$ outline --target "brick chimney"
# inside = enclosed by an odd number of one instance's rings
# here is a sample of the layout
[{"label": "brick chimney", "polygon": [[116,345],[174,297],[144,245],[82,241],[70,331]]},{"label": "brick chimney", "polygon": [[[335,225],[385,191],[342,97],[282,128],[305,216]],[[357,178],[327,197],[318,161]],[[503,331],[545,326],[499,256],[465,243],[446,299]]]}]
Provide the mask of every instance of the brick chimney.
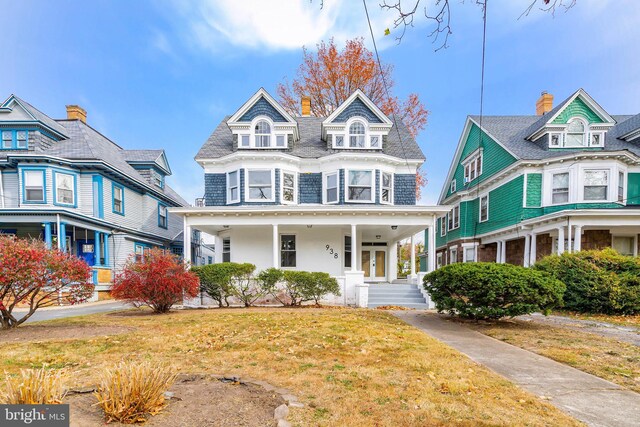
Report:
[{"label": "brick chimney", "polygon": [[553,106],[553,95],[543,91],[540,97],[536,103],[536,115],[542,115],[552,110]]},{"label": "brick chimney", "polygon": [[311,100],[309,96],[303,96],[301,99],[301,108],[302,116],[306,117],[311,115]]},{"label": "brick chimney", "polygon": [[86,123],[86,120],[87,114],[86,110],[81,107],[77,105],[68,105],[66,106],[67,112],[67,119],[72,120],[80,120],[84,123]]}]

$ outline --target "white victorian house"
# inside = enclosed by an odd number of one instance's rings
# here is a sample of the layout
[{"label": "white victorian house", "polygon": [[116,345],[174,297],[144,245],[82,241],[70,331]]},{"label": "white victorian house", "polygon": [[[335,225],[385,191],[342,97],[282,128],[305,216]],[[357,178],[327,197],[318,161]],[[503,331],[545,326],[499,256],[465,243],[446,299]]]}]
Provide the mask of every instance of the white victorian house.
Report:
[{"label": "white victorian house", "polygon": [[[427,229],[435,229],[436,218],[449,211],[447,206],[433,207],[416,205],[416,172],[426,158],[401,120],[387,116],[358,89],[328,117],[310,116],[310,99],[302,98],[302,115],[293,117],[262,88],[231,116],[226,117],[213,132],[194,158],[205,171],[205,195],[198,207],[170,208],[171,212],[184,217],[184,236],[191,236],[190,230],[196,228],[215,236],[215,262],[247,262],[255,264],[258,270],[272,267],[327,272],[336,277],[342,288],[342,297],[331,298],[331,302],[367,306],[369,286],[382,287],[397,280],[397,243]],[[427,264],[430,271],[435,265],[435,259],[432,252]],[[435,247],[435,241],[430,241],[427,247]],[[185,251],[191,246],[185,241]],[[416,282],[417,274],[409,278]],[[433,240],[435,233],[427,233]]]}]

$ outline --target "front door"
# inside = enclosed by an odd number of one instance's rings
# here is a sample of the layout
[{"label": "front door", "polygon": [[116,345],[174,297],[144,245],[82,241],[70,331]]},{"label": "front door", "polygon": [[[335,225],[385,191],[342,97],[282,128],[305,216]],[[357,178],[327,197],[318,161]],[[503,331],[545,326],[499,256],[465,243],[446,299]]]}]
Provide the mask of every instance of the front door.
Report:
[{"label": "front door", "polygon": [[362,265],[362,270],[364,273],[365,280],[372,281],[382,281],[386,280],[386,251],[381,249],[368,249],[362,251],[361,255]]},{"label": "front door", "polygon": [[95,242],[92,238],[91,240],[77,240],[77,256],[82,259],[90,266],[95,265],[95,258],[94,247]]}]

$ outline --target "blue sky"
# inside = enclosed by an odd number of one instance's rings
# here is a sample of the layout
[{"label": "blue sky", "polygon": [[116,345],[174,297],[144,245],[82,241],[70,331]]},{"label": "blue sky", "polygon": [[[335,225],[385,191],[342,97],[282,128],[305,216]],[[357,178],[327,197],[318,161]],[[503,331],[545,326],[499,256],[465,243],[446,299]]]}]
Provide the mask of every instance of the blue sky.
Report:
[{"label": "blue sky", "polygon": [[[286,76],[293,77],[301,58],[301,46],[314,47],[317,41],[334,37],[338,42],[362,35],[370,46],[370,38],[361,2],[326,0],[321,10],[318,0],[269,1],[265,0],[227,1],[185,0],[147,1],[101,0],[87,1],[3,1],[2,8],[4,17],[0,49],[3,66],[0,75],[0,97],[15,93],[56,119],[65,117],[65,104],[79,104],[88,110],[88,123],[125,148],[165,148],[174,173],[168,182],[190,201],[203,194],[203,173],[192,157],[223,117],[232,113],[262,85],[275,96],[275,87]],[[634,0],[579,0],[573,9],[553,15],[535,10],[527,17],[517,19],[531,0],[489,0],[485,92],[485,114],[533,114],[541,90],[555,94],[557,103],[582,86],[611,114],[640,113],[640,61],[637,54],[640,40],[640,4]],[[431,112],[428,125],[417,139],[428,159],[424,167],[429,182],[423,193],[423,203],[435,204],[467,114],[479,113],[481,10],[470,1],[463,4],[452,0],[453,33],[448,48],[435,53],[427,22],[418,22],[399,45],[382,33],[393,17],[379,10],[378,0],[368,2],[383,61],[395,65],[396,93],[402,97],[416,91]]]}]

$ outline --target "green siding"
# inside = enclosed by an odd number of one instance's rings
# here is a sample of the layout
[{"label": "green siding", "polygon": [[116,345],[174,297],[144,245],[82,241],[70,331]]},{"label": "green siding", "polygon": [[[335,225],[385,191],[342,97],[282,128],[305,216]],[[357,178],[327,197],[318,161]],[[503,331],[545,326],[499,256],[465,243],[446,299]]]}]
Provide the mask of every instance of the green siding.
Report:
[{"label": "green siding", "polygon": [[566,124],[570,118],[577,116],[583,117],[590,123],[603,123],[604,121],[589,107],[586,104],[580,97],[578,97],[565,107],[552,123],[557,124]]},{"label": "green siding", "polygon": [[527,207],[540,207],[542,203],[542,174],[538,173],[527,174],[526,206]]},{"label": "green siding", "polygon": [[[454,172],[453,178],[456,179],[456,192],[465,188],[464,181],[464,170],[462,163],[468,155],[477,150],[480,145],[480,134],[482,133],[483,163],[483,172],[479,177],[467,184],[467,187],[480,183],[518,160],[513,156],[499,144],[483,132],[480,131],[480,128],[474,124],[472,124]],[[451,196],[450,189],[451,180],[445,184],[448,186],[446,196],[447,197]]]},{"label": "green siding", "polygon": [[627,205],[640,205],[640,173],[628,173],[627,178]]}]

